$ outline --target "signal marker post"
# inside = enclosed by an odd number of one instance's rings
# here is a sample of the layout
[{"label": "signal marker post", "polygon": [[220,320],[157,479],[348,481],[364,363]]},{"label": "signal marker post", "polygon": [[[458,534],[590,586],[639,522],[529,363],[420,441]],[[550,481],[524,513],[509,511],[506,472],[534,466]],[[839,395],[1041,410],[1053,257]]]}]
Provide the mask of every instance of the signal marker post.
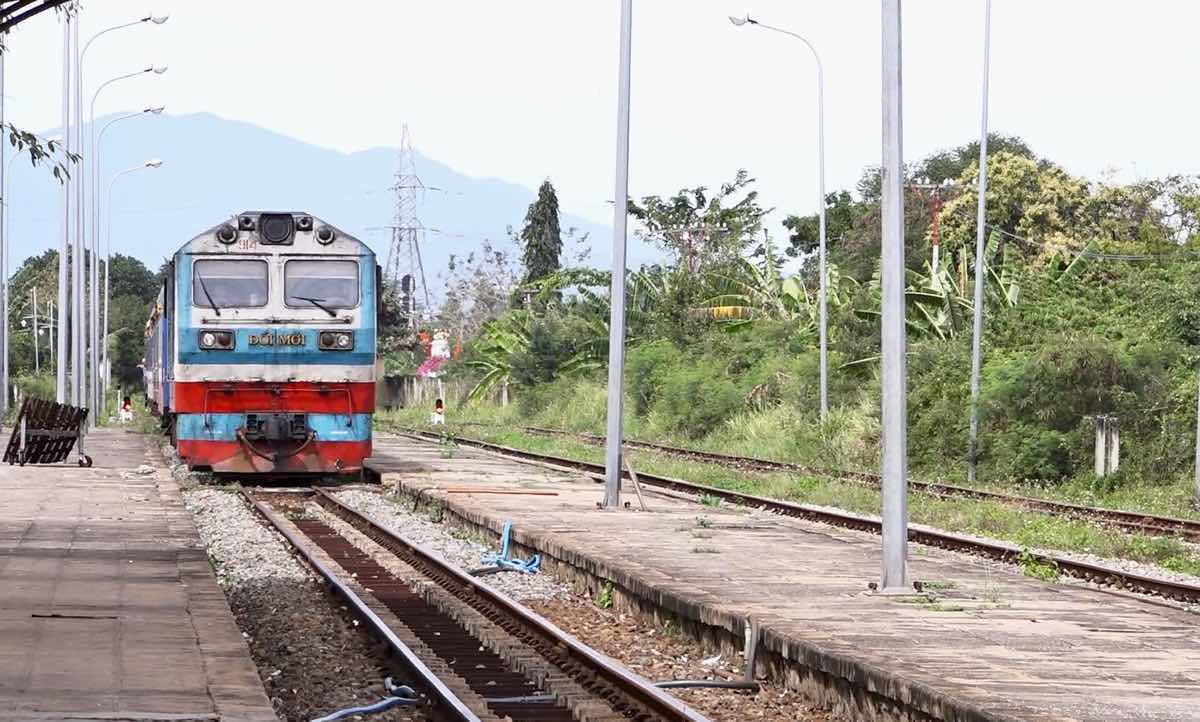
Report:
[{"label": "signal marker post", "polygon": [[882,573],[880,591],[885,594],[911,594],[906,575],[907,537],[907,475],[906,360],[904,236],[901,63],[901,0],[883,0],[882,107],[883,144],[882,153],[881,251],[882,313],[881,346],[882,396]]},{"label": "signal marker post", "polygon": [[606,479],[604,508],[615,509],[620,507],[624,348],[625,338],[625,285],[630,114],[629,106],[630,88],[631,28],[632,0],[621,0],[621,13],[615,193],[614,197],[613,260],[610,296],[611,300],[609,352],[606,457]]}]

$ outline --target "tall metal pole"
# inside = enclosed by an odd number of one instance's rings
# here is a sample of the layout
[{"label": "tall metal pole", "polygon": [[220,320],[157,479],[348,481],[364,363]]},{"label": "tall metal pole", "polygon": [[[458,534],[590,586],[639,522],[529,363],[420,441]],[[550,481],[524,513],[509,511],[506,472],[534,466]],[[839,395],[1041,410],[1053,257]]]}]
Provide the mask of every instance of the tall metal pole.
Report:
[{"label": "tall metal pole", "polygon": [[[100,401],[102,407],[106,407],[107,390],[111,380],[111,367],[107,343],[109,324],[109,297],[110,287],[109,272],[111,261],[111,214],[108,219],[108,229],[105,236],[105,269],[102,305],[103,321],[103,331],[101,336],[100,351],[101,355],[100,366],[103,371],[102,390]],[[99,200],[99,176],[102,171],[102,152],[104,133],[116,122],[149,114],[160,115],[164,109],[162,105],[119,116],[108,121],[98,132],[93,143],[93,174],[96,178],[93,195],[96,224],[93,227],[93,235],[98,241],[100,237],[99,230],[102,209]],[[111,204],[111,187],[106,203]]]},{"label": "tall metal pole", "polygon": [[881,409],[882,441],[882,568],[881,589],[882,593],[903,593],[909,591],[906,576],[907,539],[907,490],[906,345],[904,283],[904,189],[902,139],[901,0],[882,0],[882,114],[883,140],[882,144],[881,263],[882,326],[881,331],[882,400]]},{"label": "tall metal pole", "polygon": [[0,332],[0,386],[3,390],[3,399],[0,399],[0,415],[7,413],[9,400],[9,373],[10,339],[8,304],[9,282],[8,268],[9,264],[8,257],[10,241],[7,231],[6,221],[9,210],[9,202],[6,170],[7,166],[4,157],[6,144],[3,140],[5,117],[4,89],[5,85],[5,55],[0,53],[0,234],[0,291],[0,318],[3,322]]},{"label": "tall metal pole", "polygon": [[991,0],[985,0],[984,45],[978,185],[974,299],[969,437],[968,464],[968,482],[976,481],[978,444],[978,415],[981,369],[981,352],[985,278],[986,280],[985,251],[987,233],[986,212],[988,133],[988,116]]},{"label": "tall metal pole", "polygon": [[35,284],[32,290],[32,298],[33,312],[32,316],[33,330],[33,339],[35,370],[35,374],[40,374],[40,347],[39,330],[38,309],[37,288]]},{"label": "tall metal pole", "polygon": [[83,206],[83,167],[88,159],[84,158],[82,102],[82,78],[79,72],[79,20],[72,24],[72,57],[77,69],[73,93],[74,110],[73,129],[75,136],[75,145],[81,157],[79,176],[74,184],[75,196],[75,223],[74,232],[75,254],[72,259],[73,278],[72,289],[72,343],[73,385],[72,392],[73,404],[81,407],[89,405],[86,393],[86,348],[87,306],[85,302],[86,284],[85,268],[86,248]]},{"label": "tall metal pole", "polygon": [[55,303],[51,301],[47,303],[48,335],[48,345],[49,359],[51,366],[55,366],[55,358],[56,360],[54,339],[55,329],[55,314],[54,316]]},{"label": "tall metal pole", "polygon": [[1200,372],[1198,375],[1197,423],[1196,438],[1195,461],[1195,475],[1194,479],[1195,489],[1193,504],[1196,508],[1200,509]]},{"label": "tall metal pole", "polygon": [[820,417],[822,421],[826,420],[829,406],[828,395],[827,287],[826,195],[825,184],[825,146],[823,84],[823,67],[815,48],[805,39],[805,43],[812,51],[818,68],[818,123],[819,145],[819,273],[819,352],[820,374]]},{"label": "tall metal pole", "polygon": [[[59,247],[58,270],[58,291],[57,300],[58,312],[56,382],[56,399],[58,403],[66,403],[68,399],[67,370],[68,347],[67,328],[68,288],[70,232],[70,182],[76,171],[67,160],[68,177],[63,180],[62,234]],[[70,13],[65,13],[63,28],[63,62],[62,135],[64,150],[69,154],[74,146],[71,141],[70,122],[71,95],[70,90],[72,70],[70,47],[71,27],[73,23]]]},{"label": "tall metal pole", "polygon": [[615,509],[620,507],[623,394],[623,379],[625,332],[625,289],[630,109],[630,76],[632,0],[621,0],[619,72],[612,264],[608,383],[605,508]]}]

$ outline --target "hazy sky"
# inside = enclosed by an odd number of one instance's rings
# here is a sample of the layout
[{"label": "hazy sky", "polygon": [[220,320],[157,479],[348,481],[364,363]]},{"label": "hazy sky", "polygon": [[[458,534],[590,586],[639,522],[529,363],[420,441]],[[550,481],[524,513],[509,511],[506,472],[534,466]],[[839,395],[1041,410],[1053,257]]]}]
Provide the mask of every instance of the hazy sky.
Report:
[{"label": "hazy sky", "polygon": [[[172,113],[205,111],[254,123],[312,143],[348,151],[396,144],[406,121],[421,151],[470,175],[499,177],[533,187],[549,176],[565,210],[611,224],[619,1],[615,0],[406,1],[180,0],[159,3],[86,0],[83,35],[153,10],[172,13],[168,24],[117,31],[95,42],[84,69],[90,89],[103,79],[153,63],[170,65],[169,73],[116,83],[102,94],[97,113],[164,103]],[[880,159],[880,3],[876,0],[809,2],[698,0],[634,0],[631,194],[668,193],[684,185],[716,185],[743,166],[759,178],[764,202],[782,209],[812,213],[816,206],[815,65],[800,42],[759,28],[731,26],[726,15],[743,14],[805,34],[823,54],[826,76],[829,189],[852,185],[863,167]],[[1200,4],[1175,0],[997,0],[994,4],[991,115],[992,130],[1022,135],[1036,150],[1089,177],[1115,167],[1124,178],[1200,170],[1200,144],[1197,140]],[[983,0],[910,0],[903,6],[905,156],[910,160],[978,136]],[[25,24],[8,39],[8,118],[25,128],[40,129],[59,125],[61,30],[52,12]],[[168,148],[147,148],[147,156],[172,157]]]}]

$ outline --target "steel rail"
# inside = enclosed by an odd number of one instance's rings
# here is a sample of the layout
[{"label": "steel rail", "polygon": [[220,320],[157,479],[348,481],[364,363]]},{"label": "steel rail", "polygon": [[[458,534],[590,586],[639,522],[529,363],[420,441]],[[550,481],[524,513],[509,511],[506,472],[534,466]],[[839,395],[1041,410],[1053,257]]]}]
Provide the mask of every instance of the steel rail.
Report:
[{"label": "steel rail", "polygon": [[[491,608],[499,610],[501,615],[516,622],[519,628],[539,638],[544,645],[586,670],[585,675],[602,680],[658,718],[672,722],[706,722],[706,718],[617,662],[598,652],[562,630],[548,620],[456,567],[419,545],[411,542],[375,522],[323,489],[313,488],[314,499],[323,507],[389,550],[415,561],[418,569],[432,578],[442,587],[487,616]],[[459,591],[449,589],[447,581]]]},{"label": "steel rail", "polygon": [[[1200,603],[1200,586],[1150,577],[1052,554],[1034,552],[1006,542],[982,540],[917,525],[910,525],[907,538],[912,542],[986,557],[1011,564],[1032,563],[1051,565],[1063,574],[1094,583],[1186,603]],[[760,509],[786,516],[879,534],[883,531],[881,523],[877,518],[763,497],[639,471],[638,480],[643,484],[692,495],[714,497],[731,504]],[[575,469],[594,477],[604,474],[604,465],[516,449],[467,437],[453,436],[456,443],[500,454],[517,459]],[[407,430],[408,434],[424,440],[441,441],[441,435],[419,430]]]},{"label": "steel rail", "polygon": [[[1125,510],[1089,506],[982,490],[937,482],[924,482],[909,479],[909,486],[913,490],[943,498],[966,498],[997,503],[1051,513],[1086,521],[1095,521],[1128,531],[1155,536],[1178,536],[1190,542],[1200,542],[1200,521]],[[773,472],[789,471],[844,480],[877,487],[881,484],[879,474],[810,466],[802,464],[682,448],[650,442],[625,439],[624,446],[713,463],[733,468]],[[525,431],[535,434],[574,437],[593,443],[602,443],[602,437],[584,433],[538,427],[524,427]]]},{"label": "steel rail", "polygon": [[465,722],[480,722],[480,718],[440,680],[408,646],[404,644],[361,598],[334,573],[310,552],[305,542],[299,538],[279,520],[269,506],[257,499],[248,490],[242,489],[243,495],[256,511],[291,544],[294,549],[323,577],[338,594],[346,600],[356,615],[363,619],[374,635],[382,640],[419,679],[415,682],[419,687],[432,693],[437,703],[455,719]]}]

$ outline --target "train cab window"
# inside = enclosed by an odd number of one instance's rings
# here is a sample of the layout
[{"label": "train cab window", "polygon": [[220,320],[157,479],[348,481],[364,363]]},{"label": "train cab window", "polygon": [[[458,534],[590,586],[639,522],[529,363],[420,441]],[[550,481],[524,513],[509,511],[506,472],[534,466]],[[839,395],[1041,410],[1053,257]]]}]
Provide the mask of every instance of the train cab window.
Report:
[{"label": "train cab window", "polygon": [[285,268],[285,304],[291,307],[350,308],[358,306],[360,293],[359,282],[359,267],[357,261],[324,259],[296,259],[287,261]]},{"label": "train cab window", "polygon": [[249,308],[266,306],[268,299],[268,266],[265,261],[250,259],[203,259],[194,261],[192,299],[194,306],[202,308]]}]

